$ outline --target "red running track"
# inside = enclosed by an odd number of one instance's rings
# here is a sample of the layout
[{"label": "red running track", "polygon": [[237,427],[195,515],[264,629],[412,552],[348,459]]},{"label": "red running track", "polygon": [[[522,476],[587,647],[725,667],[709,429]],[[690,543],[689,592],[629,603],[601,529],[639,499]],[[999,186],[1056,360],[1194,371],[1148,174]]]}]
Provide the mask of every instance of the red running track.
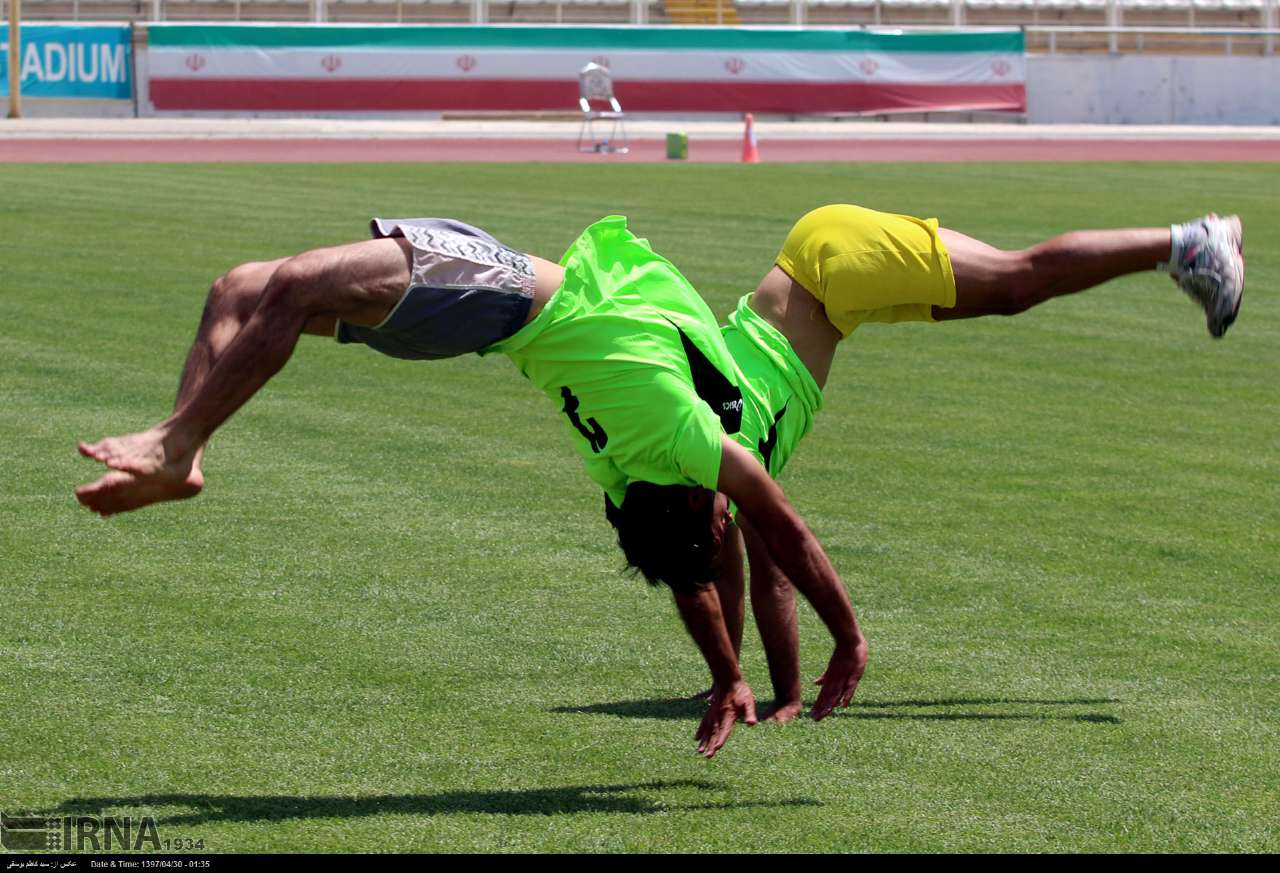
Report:
[{"label": "red running track", "polygon": [[[0,138],[0,162],[64,163],[73,162],[149,163],[154,162],[422,162],[445,161],[537,162],[665,161],[665,143],[659,140],[634,141],[630,155],[578,153],[573,139],[211,139],[46,139]],[[762,139],[759,148],[762,162],[833,161],[909,161],[932,162],[997,161],[1280,161],[1280,140],[990,139],[909,139],[839,140]],[[741,156],[741,143],[729,140],[690,140],[689,160],[699,162],[737,162]]]}]

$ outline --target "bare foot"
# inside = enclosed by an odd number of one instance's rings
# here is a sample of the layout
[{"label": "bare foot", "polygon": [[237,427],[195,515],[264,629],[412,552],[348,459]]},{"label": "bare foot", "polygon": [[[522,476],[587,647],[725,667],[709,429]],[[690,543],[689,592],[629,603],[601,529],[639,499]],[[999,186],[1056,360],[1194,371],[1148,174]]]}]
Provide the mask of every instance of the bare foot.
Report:
[{"label": "bare foot", "polygon": [[760,713],[760,721],[782,723],[790,722],[798,717],[803,709],[803,705],[801,701],[787,702],[780,702],[776,701]]},{"label": "bare foot", "polygon": [[153,475],[170,468],[167,478],[175,478],[176,467],[190,465],[190,459],[183,460],[180,456],[188,454],[175,446],[172,436],[167,428],[158,425],[145,431],[116,437],[107,438],[92,444],[80,442],[78,447],[81,454],[114,469],[132,473],[142,477]]},{"label": "bare foot", "polygon": [[191,466],[180,476],[169,476],[163,472],[149,476],[139,476],[130,472],[118,471],[109,472],[95,482],[76,489],[76,497],[82,505],[104,517],[123,512],[134,510],[158,502],[191,498],[201,491],[204,483],[203,474],[197,469]]}]

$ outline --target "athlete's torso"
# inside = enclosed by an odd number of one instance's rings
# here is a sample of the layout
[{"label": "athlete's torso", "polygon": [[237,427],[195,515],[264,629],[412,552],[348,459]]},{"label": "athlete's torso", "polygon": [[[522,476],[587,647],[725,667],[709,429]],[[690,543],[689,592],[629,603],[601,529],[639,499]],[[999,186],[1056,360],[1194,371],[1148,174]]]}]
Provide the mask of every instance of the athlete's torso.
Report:
[{"label": "athlete's torso", "polygon": [[590,475],[619,506],[630,481],[699,485],[715,490],[719,471],[722,433],[750,448],[775,475],[810,425],[822,396],[779,333],[743,305],[722,332],[709,308],[678,270],[628,231],[624,217],[611,216],[587,228],[562,259],[565,282],[534,319],[510,338],[487,350],[507,354],[522,372],[555,402]]}]

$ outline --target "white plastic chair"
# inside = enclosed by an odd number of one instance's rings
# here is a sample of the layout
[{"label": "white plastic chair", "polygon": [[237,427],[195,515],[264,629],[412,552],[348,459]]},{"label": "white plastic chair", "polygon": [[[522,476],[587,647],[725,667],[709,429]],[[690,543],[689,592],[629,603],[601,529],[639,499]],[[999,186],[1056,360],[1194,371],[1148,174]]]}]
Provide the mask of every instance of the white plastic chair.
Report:
[{"label": "white plastic chair", "polygon": [[[625,114],[613,92],[612,78],[608,68],[593,62],[583,67],[579,74],[580,95],[579,105],[583,115],[577,146],[580,152],[611,153],[629,153],[629,143],[625,129]],[[594,125],[596,121],[612,122],[609,136],[602,138],[597,136]]]}]

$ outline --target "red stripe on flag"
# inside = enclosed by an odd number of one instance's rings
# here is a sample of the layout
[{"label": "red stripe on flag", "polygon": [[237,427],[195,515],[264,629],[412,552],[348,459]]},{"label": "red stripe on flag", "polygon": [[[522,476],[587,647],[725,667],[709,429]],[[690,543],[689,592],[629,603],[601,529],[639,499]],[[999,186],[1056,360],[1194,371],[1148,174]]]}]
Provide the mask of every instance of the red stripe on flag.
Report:
[{"label": "red stripe on flag", "polygon": [[[577,106],[577,81],[449,79],[430,80],[308,79],[154,79],[150,83],[151,100],[157,110],[297,111],[574,110]],[[806,113],[919,111],[945,109],[1026,111],[1025,84],[942,84],[759,82],[734,81],[680,82],[628,81],[615,83],[616,93],[625,111],[690,111]]]}]

